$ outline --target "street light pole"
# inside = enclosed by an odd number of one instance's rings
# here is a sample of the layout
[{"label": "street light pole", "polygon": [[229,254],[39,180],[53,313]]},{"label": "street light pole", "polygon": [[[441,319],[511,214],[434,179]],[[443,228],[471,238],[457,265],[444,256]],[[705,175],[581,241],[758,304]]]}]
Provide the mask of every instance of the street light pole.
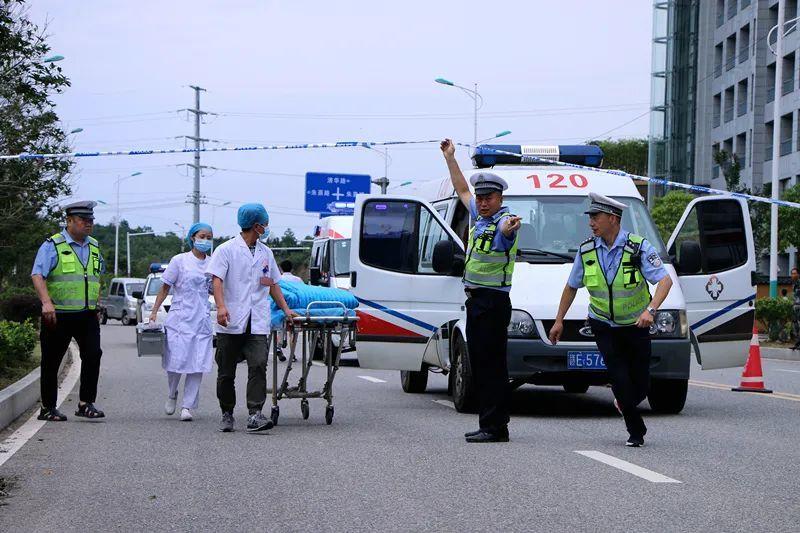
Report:
[{"label": "street light pole", "polygon": [[[771,197],[774,201],[779,199],[780,143],[781,99],[782,93],[781,81],[782,77],[783,49],[783,29],[785,18],[785,2],[779,2],[778,9],[778,23],[773,29],[778,28],[775,55],[776,53],[775,78],[775,91],[773,107],[773,138],[771,176]],[[770,207],[770,245],[769,290],[770,298],[777,298],[778,248],[778,207],[776,203],[772,203]]]},{"label": "street light pole", "polygon": [[477,138],[478,136],[478,111],[483,104],[483,99],[477,89],[477,83],[474,83],[474,89],[469,89],[443,78],[437,78],[433,81],[437,83],[448,86],[455,87],[462,90],[466,94],[472,98],[474,103],[473,109],[474,113],[473,144],[472,148],[474,150],[478,142]]},{"label": "street light pole", "polygon": [[120,182],[123,180],[131,177],[140,175],[142,173],[137,171],[127,176],[121,177],[118,175],[115,183],[116,185],[116,207],[115,230],[115,251],[114,274],[116,277],[118,273],[119,241],[120,209]]},{"label": "street light pole", "polygon": [[181,229],[181,236],[179,236],[181,243],[181,252],[185,251],[184,250],[185,240],[184,236],[186,235],[186,231],[185,226],[177,222],[174,222],[174,225]]},{"label": "street light pole", "polygon": [[127,277],[131,277],[131,252],[130,237],[134,236],[149,235],[154,235],[155,233],[151,231],[147,232],[133,232],[135,233],[127,232],[126,235],[126,240],[127,262]]}]

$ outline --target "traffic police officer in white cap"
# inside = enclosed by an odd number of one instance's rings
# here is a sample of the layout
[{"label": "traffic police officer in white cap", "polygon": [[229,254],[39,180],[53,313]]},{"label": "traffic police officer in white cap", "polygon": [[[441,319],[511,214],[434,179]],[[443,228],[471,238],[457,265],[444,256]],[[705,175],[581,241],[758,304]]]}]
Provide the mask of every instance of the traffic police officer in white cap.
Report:
[{"label": "traffic police officer in white cap", "polygon": [[80,350],[81,368],[79,402],[75,415],[87,418],[103,418],[105,413],[95,407],[101,355],[99,320],[97,314],[97,305],[100,293],[100,276],[104,269],[104,264],[97,240],[90,236],[93,230],[95,201],[81,201],[66,205],[66,229],[48,238],[38,250],[31,273],[32,281],[42,304],[41,349],[41,395],[42,407],[37,419],[49,421],[63,421],[68,418],[56,408],[58,368],[70,342],[74,338]]},{"label": "traffic police officer in white cap", "polygon": [[[672,282],[655,247],[642,237],[621,229],[621,221],[626,205],[608,197],[590,192],[589,223],[593,236],[582,243],[575,259],[570,276],[563,292],[555,322],[549,333],[549,338],[553,345],[557,343],[563,331],[563,320],[580,287],[586,287],[590,296],[589,323],[596,342],[606,364],[614,396],[615,407],[623,415],[629,435],[626,445],[632,447],[643,446],[646,427],[637,407],[648,394],[651,347],[649,330],[654,321],[656,311],[668,295]],[[655,294],[651,297],[647,283],[656,284]]]},{"label": "traffic police officer in white cap", "polygon": [[502,206],[502,192],[507,189],[507,183],[497,175],[487,172],[479,172],[469,179],[476,192],[473,196],[455,158],[455,145],[447,138],[441,145],[453,185],[461,201],[470,212],[473,225],[470,230],[464,278],[466,301],[466,331],[470,368],[477,389],[479,408],[479,429],[465,434],[466,442],[507,442],[509,438],[508,430],[510,393],[506,353],[507,349],[507,330],[511,316],[510,290],[516,255],[521,219],[509,213],[508,208]]}]

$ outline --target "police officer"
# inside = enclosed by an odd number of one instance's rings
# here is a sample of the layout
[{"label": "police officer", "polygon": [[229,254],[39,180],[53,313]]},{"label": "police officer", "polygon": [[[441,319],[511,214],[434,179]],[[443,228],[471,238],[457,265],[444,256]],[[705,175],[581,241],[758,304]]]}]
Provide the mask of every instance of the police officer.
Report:
[{"label": "police officer", "polygon": [[[604,358],[615,399],[614,405],[624,418],[630,436],[625,445],[632,447],[643,446],[646,427],[637,407],[648,393],[651,348],[649,330],[657,310],[668,295],[672,282],[655,248],[642,237],[621,229],[620,224],[625,204],[596,193],[590,193],[589,224],[594,236],[581,243],[568,280],[563,292],[555,322],[549,333],[550,342],[556,345],[563,331],[563,320],[579,288],[585,286],[590,294],[589,322],[598,347]],[[651,299],[647,282],[657,284],[655,294]]]},{"label": "police officer", "polygon": [[95,201],[79,201],[66,206],[66,229],[48,238],[38,250],[31,274],[33,284],[42,303],[41,352],[41,395],[42,407],[37,419],[51,421],[64,421],[68,418],[56,408],[58,369],[71,339],[75,339],[80,350],[81,364],[79,403],[75,415],[88,418],[103,418],[105,413],[95,407],[101,355],[99,322],[97,308],[100,291],[100,277],[104,264],[97,241],[90,236],[93,229]]},{"label": "police officer", "polygon": [[455,158],[455,147],[450,139],[445,139],[441,145],[455,191],[469,212],[474,223],[470,230],[464,278],[466,301],[466,332],[470,365],[478,392],[479,408],[479,430],[465,434],[466,442],[507,442],[509,438],[508,428],[509,416],[509,383],[506,354],[507,344],[507,330],[511,316],[510,292],[517,248],[517,232],[520,227],[520,218],[510,214],[507,208],[502,206],[502,193],[508,186],[503,179],[489,172],[479,172],[469,179],[476,192],[473,196]]}]

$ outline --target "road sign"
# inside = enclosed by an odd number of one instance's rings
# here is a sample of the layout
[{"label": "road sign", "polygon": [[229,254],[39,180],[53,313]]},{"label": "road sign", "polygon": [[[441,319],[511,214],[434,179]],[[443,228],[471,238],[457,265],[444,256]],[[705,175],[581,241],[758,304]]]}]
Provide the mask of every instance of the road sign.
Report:
[{"label": "road sign", "polygon": [[307,172],[306,177],[305,211],[326,214],[342,214],[347,215],[353,213],[353,209],[347,206],[355,201],[356,194],[370,192],[371,177],[368,175],[342,174]]}]

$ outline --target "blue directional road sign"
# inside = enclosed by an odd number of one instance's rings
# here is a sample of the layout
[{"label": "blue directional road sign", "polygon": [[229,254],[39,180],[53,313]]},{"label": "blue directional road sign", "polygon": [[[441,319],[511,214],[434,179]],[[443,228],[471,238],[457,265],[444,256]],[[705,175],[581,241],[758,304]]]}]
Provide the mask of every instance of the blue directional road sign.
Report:
[{"label": "blue directional road sign", "polygon": [[326,214],[353,214],[353,208],[345,205],[354,203],[356,194],[370,192],[371,177],[368,175],[342,174],[307,172],[306,177],[305,211]]}]

